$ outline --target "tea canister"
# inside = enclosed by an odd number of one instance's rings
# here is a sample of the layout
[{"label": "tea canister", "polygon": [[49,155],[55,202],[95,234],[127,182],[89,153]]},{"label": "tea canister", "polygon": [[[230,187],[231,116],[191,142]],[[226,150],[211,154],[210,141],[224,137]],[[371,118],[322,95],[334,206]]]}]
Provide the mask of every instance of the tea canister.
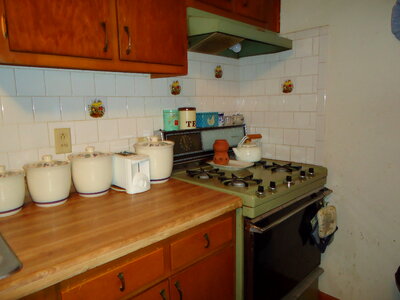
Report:
[{"label": "tea canister", "polygon": [[195,129],[196,127],[196,108],[194,107],[182,107],[180,108],[179,109],[179,125],[181,130],[184,129]]},{"label": "tea canister", "polygon": [[178,110],[174,109],[167,109],[163,110],[163,116],[164,130],[166,131],[170,131],[179,130],[179,114]]}]

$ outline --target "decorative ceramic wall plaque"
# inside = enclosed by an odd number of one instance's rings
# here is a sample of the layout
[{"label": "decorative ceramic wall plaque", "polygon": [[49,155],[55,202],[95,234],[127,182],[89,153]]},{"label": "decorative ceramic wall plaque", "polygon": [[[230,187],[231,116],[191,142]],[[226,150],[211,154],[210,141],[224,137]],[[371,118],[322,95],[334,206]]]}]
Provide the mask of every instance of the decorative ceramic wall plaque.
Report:
[{"label": "decorative ceramic wall plaque", "polygon": [[290,80],[286,80],[282,85],[282,92],[285,93],[291,93],[293,91],[294,87],[293,82]]},{"label": "decorative ceramic wall plaque", "polygon": [[92,118],[101,118],[104,116],[105,112],[105,108],[101,100],[99,99],[95,99],[89,106],[88,104],[89,114]]},{"label": "decorative ceramic wall plaque", "polygon": [[221,65],[217,65],[214,71],[215,73],[215,78],[222,78],[223,74],[223,71]]},{"label": "decorative ceramic wall plaque", "polygon": [[176,80],[175,82],[174,80],[170,87],[171,90],[171,94],[174,95],[179,95],[181,91],[181,86],[179,82],[179,81]]}]

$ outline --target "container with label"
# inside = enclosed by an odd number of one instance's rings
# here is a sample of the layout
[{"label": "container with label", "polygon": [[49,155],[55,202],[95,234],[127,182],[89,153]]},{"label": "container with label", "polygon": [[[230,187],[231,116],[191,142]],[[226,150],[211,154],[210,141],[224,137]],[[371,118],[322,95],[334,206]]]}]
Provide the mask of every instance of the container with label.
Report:
[{"label": "container with label", "polygon": [[179,114],[177,109],[166,109],[164,110],[163,111],[163,116],[164,130],[166,131],[170,131],[179,130]]},{"label": "container with label", "polygon": [[179,109],[179,125],[181,130],[184,129],[195,129],[196,127],[196,108],[194,107],[182,107],[180,108]]}]

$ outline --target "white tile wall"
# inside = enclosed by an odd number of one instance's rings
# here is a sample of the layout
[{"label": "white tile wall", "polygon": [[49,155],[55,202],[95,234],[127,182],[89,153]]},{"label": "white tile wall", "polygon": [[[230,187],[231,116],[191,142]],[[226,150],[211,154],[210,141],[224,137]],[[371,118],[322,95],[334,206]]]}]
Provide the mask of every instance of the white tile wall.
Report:
[{"label": "white tile wall", "polygon": [[[162,128],[162,109],[191,105],[196,106],[198,111],[221,111],[227,113],[240,112],[244,114],[249,130],[263,134],[263,156],[272,158],[317,163],[323,163],[327,71],[326,66],[327,58],[328,30],[324,28],[316,28],[286,35],[295,40],[293,50],[280,53],[250,57],[239,60],[189,52],[189,74],[183,77],[152,79],[146,74],[117,73],[0,66],[0,164],[19,169],[25,163],[37,160],[47,152],[62,160],[66,155],[54,155],[54,128],[70,128],[74,152],[84,151],[86,145],[94,145],[97,150],[112,151],[131,150],[137,136],[152,135],[154,129]],[[101,99],[106,109],[105,117],[94,120],[88,113],[88,106],[96,99]],[[294,91],[290,94],[282,94],[281,83],[290,78],[294,83]],[[174,97],[170,92],[170,85],[175,79],[181,83],[182,93]],[[214,68],[221,64],[224,76],[220,79],[214,78]]]}]

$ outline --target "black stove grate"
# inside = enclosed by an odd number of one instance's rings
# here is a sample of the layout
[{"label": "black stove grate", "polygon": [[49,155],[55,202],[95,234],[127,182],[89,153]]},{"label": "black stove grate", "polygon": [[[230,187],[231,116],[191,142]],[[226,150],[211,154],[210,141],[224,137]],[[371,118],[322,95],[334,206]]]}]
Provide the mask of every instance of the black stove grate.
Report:
[{"label": "black stove grate", "polygon": [[282,171],[286,172],[291,173],[294,171],[297,171],[302,169],[302,166],[296,166],[291,164],[293,163],[289,163],[282,165],[278,164],[273,162],[272,165],[268,165],[268,163],[267,162],[264,166],[265,169],[267,169],[271,170],[272,173]]},{"label": "black stove grate", "polygon": [[240,187],[247,187],[250,185],[260,184],[262,183],[262,179],[257,179],[253,178],[253,175],[249,175],[244,177],[240,177],[232,173],[232,177],[230,178],[224,176],[220,176],[219,179],[223,184],[227,186]]},{"label": "black stove grate", "polygon": [[219,169],[212,169],[198,168],[200,169],[192,170],[186,170],[187,175],[194,178],[202,179],[207,180],[205,179],[210,179],[216,176],[221,177],[219,176],[223,176],[226,174],[223,172],[219,171]]}]

